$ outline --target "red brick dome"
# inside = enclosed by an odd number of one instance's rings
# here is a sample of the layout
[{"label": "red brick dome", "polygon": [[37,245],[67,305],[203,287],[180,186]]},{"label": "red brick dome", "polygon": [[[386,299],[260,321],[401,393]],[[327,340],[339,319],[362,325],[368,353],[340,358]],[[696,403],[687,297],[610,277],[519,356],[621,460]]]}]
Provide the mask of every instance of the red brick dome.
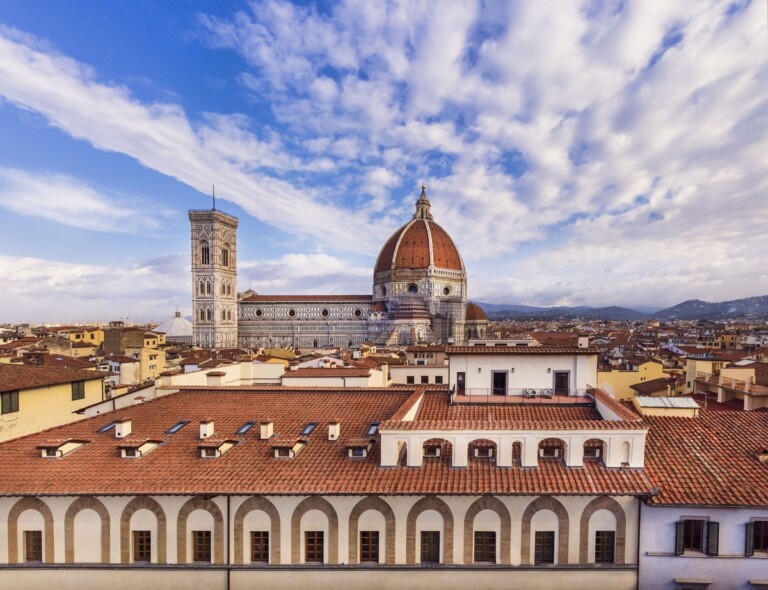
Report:
[{"label": "red brick dome", "polygon": [[476,304],[469,302],[471,303],[467,303],[465,321],[487,321],[488,319],[486,314],[482,308]]},{"label": "red brick dome", "polygon": [[430,267],[452,270],[464,271],[464,265],[457,248],[448,233],[431,218],[430,205],[423,186],[422,193],[416,205],[416,212],[413,219],[401,227],[389,238],[380,252],[375,267],[375,272],[404,269],[426,269]]}]

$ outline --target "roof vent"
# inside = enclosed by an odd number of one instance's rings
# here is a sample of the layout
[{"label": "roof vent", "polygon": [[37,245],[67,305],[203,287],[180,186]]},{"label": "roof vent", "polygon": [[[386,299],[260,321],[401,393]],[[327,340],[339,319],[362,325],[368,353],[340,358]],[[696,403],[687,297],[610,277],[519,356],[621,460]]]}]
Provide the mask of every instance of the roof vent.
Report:
[{"label": "roof vent", "polygon": [[130,419],[119,419],[115,421],[115,438],[124,438],[130,435],[132,431],[132,423]]},{"label": "roof vent", "polygon": [[214,433],[214,421],[209,418],[203,418],[200,422],[200,439],[205,439],[211,437]]},{"label": "roof vent", "polygon": [[273,436],[274,424],[271,419],[266,419],[260,423],[260,440],[268,440]]}]

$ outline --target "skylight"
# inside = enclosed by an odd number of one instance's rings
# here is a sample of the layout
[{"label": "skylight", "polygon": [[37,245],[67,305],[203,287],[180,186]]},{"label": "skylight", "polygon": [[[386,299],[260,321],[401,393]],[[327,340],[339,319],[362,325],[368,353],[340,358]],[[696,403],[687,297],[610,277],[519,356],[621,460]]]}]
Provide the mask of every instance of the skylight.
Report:
[{"label": "skylight", "polygon": [[309,422],[304,428],[301,432],[301,436],[306,436],[312,433],[316,427],[317,426],[317,422]]},{"label": "skylight", "polygon": [[184,420],[179,422],[170,428],[165,432],[168,434],[173,434],[177,432],[190,422],[188,421]]},{"label": "skylight", "polygon": [[236,432],[237,435],[243,435],[245,434],[254,426],[255,422],[251,421],[249,421],[242,425]]},{"label": "skylight", "polygon": [[377,433],[379,425],[378,421],[373,423],[371,423],[366,432],[366,436],[373,436]]},{"label": "skylight", "polygon": [[98,430],[99,433],[103,433],[108,431],[113,428],[116,424],[116,422],[112,422],[107,424],[99,429]]}]

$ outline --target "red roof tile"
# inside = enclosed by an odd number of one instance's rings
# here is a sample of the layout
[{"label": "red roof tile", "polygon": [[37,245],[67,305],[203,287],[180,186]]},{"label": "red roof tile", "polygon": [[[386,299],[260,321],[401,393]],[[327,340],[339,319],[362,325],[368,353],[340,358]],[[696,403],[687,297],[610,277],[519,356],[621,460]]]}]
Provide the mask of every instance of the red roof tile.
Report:
[{"label": "red roof tile", "polygon": [[15,365],[2,363],[0,367],[0,391],[10,391],[28,389],[86,380],[102,379],[109,374],[95,371],[45,365]]},{"label": "red roof tile", "polygon": [[[448,457],[425,461],[421,467],[381,467],[378,435],[367,459],[348,459],[346,445],[364,435],[370,424],[392,417],[412,399],[413,390],[342,390],[299,392],[257,387],[239,390],[184,391],[121,410],[121,416],[132,419],[132,438],[165,440],[154,451],[138,459],[122,459],[117,449],[121,442],[112,431],[96,432],[114,418],[102,415],[0,444],[0,495],[93,494],[226,494],[516,494],[645,495],[652,491],[651,483],[641,469],[608,469],[597,461],[580,468],[567,468],[562,462],[542,460],[537,468],[497,468],[492,460],[470,460],[467,468],[451,468]],[[275,459],[272,450],[274,440],[260,440],[257,432],[238,437],[234,432],[247,420],[257,421],[264,416],[272,416],[276,438],[298,439],[303,426],[312,421],[323,423],[338,417],[342,431],[338,441],[328,441],[323,428],[312,433],[304,450],[294,459]],[[216,435],[241,441],[219,459],[200,458],[198,430],[192,422],[174,434],[165,434],[168,428],[183,419],[191,420],[202,414],[215,419]],[[36,446],[53,438],[93,440],[62,459],[42,459]]]}]

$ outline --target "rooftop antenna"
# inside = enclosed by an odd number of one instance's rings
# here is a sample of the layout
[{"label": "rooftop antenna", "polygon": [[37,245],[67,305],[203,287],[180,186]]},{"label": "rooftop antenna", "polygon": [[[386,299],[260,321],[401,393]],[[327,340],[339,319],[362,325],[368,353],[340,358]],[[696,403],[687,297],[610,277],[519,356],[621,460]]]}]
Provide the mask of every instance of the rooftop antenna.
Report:
[{"label": "rooftop antenna", "polygon": [[215,185],[212,185],[212,195],[213,205],[212,210],[216,211],[215,194]]}]

